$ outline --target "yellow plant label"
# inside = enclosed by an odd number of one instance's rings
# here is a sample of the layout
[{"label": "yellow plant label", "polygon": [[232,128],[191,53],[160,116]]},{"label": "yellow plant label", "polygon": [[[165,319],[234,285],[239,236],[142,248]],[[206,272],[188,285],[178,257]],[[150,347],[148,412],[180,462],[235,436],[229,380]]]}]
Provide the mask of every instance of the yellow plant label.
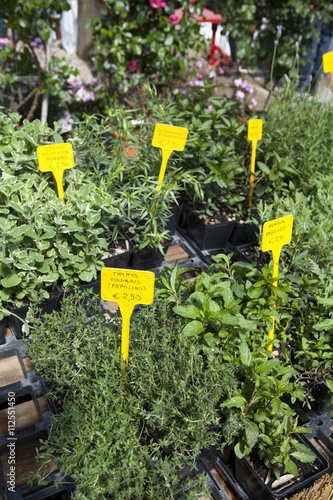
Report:
[{"label": "yellow plant label", "polygon": [[325,73],[329,72],[333,74],[333,51],[332,51],[325,54],[323,54],[323,70]]},{"label": "yellow plant label", "polygon": [[262,120],[260,119],[250,119],[248,123],[248,140],[251,141],[256,141],[261,140],[262,136]]},{"label": "yellow plant label", "polygon": [[63,143],[61,144],[55,144],[39,146],[37,148],[37,153],[40,171],[43,172],[52,172],[57,184],[59,198],[64,198],[63,187],[63,176],[64,170],[74,168],[74,157],[71,143]]},{"label": "yellow plant label", "polygon": [[[159,174],[158,181],[158,185],[157,190],[160,190],[164,177],[166,169],[167,162],[171,154],[174,150],[179,151],[183,151],[185,147],[186,142],[188,133],[188,129],[180,127],[178,127],[162,124],[156,124],[155,126],[152,144],[154,147],[158,147],[162,149],[162,162]],[[155,204],[154,209],[155,211],[156,206]]]},{"label": "yellow plant label", "polygon": [[188,129],[180,127],[172,126],[158,123],[155,126],[152,144],[154,147],[158,147],[162,149],[173,151],[182,151],[184,150],[188,134]]},{"label": "yellow plant label", "polygon": [[252,201],[254,181],[255,167],[255,161],[257,142],[259,140],[262,138],[262,119],[250,119],[248,123],[248,140],[252,142],[251,165],[250,170],[250,179],[249,202],[249,207],[252,208]]},{"label": "yellow plant label", "polygon": [[123,269],[113,268],[103,268],[101,271],[101,299],[109,301],[114,301],[125,305],[134,304],[151,304],[153,301],[155,274],[150,271],[143,271]]},{"label": "yellow plant label", "polygon": [[129,350],[129,339],[130,319],[135,304],[151,304],[153,301],[155,277],[154,273],[150,271],[141,271],[124,269],[110,268],[103,268],[101,271],[101,299],[108,301],[113,301],[118,303],[122,317],[122,331],[121,352],[123,359],[127,362]]},{"label": "yellow plant label", "polygon": [[[271,250],[272,252],[273,262],[272,277],[273,279],[278,277],[278,272],[279,262],[282,246],[291,242],[293,222],[293,215],[288,215],[268,222],[263,225],[262,250],[264,252]],[[267,349],[272,352],[274,334],[275,318],[271,317],[273,322],[272,327],[268,332],[268,336],[272,342]],[[274,287],[278,285],[276,279],[273,283]]]},{"label": "yellow plant label", "polygon": [[262,251],[265,252],[269,250],[273,251],[277,249],[290,242],[292,235],[293,219],[293,215],[290,215],[283,217],[267,222],[263,225],[262,246]]}]

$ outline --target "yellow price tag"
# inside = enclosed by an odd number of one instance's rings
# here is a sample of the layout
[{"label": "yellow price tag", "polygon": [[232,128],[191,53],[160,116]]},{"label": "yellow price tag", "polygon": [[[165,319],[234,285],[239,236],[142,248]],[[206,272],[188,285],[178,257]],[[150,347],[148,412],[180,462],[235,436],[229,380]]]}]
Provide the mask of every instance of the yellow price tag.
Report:
[{"label": "yellow price tag", "polygon": [[101,298],[104,300],[117,302],[119,306],[122,317],[122,331],[121,352],[123,359],[127,362],[129,350],[129,336],[130,320],[135,304],[150,304],[153,302],[155,275],[153,272],[113,268],[103,268],[101,271]]},{"label": "yellow price tag", "polygon": [[248,140],[253,142],[252,143],[251,163],[250,180],[249,203],[249,207],[252,208],[252,203],[253,187],[254,181],[255,165],[255,161],[257,142],[259,140],[262,138],[262,119],[250,119],[248,123]]},{"label": "yellow price tag", "polygon": [[333,73],[333,51],[323,54],[323,70],[326,74],[328,72]]},{"label": "yellow price tag", "polygon": [[248,140],[251,141],[257,141],[261,139],[262,137],[262,120],[260,119],[250,119],[248,123]]},{"label": "yellow price tag", "polygon": [[[278,270],[279,262],[282,246],[289,243],[291,241],[293,224],[293,215],[289,215],[265,223],[263,226],[262,247],[262,251],[265,252],[271,250],[273,259],[273,266],[272,277],[273,279],[278,277]],[[274,326],[275,318],[273,317],[273,321],[272,330],[269,330],[268,335],[273,342],[274,332]],[[267,350],[272,350],[272,343]],[[272,285],[277,286],[276,280]]]},{"label": "yellow price tag", "polygon": [[39,166],[41,172],[52,172],[57,184],[58,196],[64,200],[63,181],[63,176],[64,170],[74,168],[74,157],[71,143],[63,143],[61,144],[57,144],[38,146],[37,151]]},{"label": "yellow price tag", "polygon": [[164,178],[167,162],[170,156],[173,151],[182,151],[184,150],[188,134],[188,129],[185,128],[162,124],[157,123],[155,126],[152,144],[154,147],[158,147],[162,149],[162,162],[159,174],[158,181],[159,184],[157,188],[159,191]]},{"label": "yellow price tag", "polygon": [[332,76],[332,91],[333,89],[333,53],[332,51],[325,54],[323,54],[323,71],[326,73],[330,72]]}]

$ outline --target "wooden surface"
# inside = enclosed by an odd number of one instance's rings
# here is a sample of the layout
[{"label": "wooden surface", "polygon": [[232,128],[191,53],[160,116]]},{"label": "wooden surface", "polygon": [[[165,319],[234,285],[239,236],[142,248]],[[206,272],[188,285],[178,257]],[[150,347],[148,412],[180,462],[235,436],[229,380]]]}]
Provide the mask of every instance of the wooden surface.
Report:
[{"label": "wooden surface", "polygon": [[186,260],[190,258],[190,255],[179,245],[174,245],[169,247],[165,256],[165,261],[170,264],[176,262],[176,260],[181,261],[182,261]]},{"label": "wooden surface", "polygon": [[219,484],[221,488],[226,494],[228,499],[231,500],[238,500],[239,497],[234,492],[230,487],[223,476],[221,474],[219,470],[215,468],[214,468],[210,470],[215,479]]},{"label": "wooden surface", "polygon": [[[39,440],[36,439],[22,446],[16,446],[15,451],[15,469],[16,475],[15,480],[17,489],[23,487],[27,482],[26,476],[37,473],[41,466],[41,464],[35,461],[36,449],[41,446]],[[2,468],[5,478],[10,471],[8,461],[9,453],[9,449],[5,452],[0,454],[0,464]],[[45,464],[45,471],[54,472],[58,471],[56,464],[50,461]]]},{"label": "wooden surface", "polygon": [[24,373],[21,366],[18,356],[15,355],[8,358],[2,359],[0,361],[0,388],[10,384],[24,379],[25,377]]},{"label": "wooden surface", "polygon": [[[35,402],[32,400],[15,405],[15,429],[18,430],[23,429],[23,428],[39,422],[40,418]],[[4,409],[0,411],[0,436],[5,436],[8,432],[8,409]]]}]

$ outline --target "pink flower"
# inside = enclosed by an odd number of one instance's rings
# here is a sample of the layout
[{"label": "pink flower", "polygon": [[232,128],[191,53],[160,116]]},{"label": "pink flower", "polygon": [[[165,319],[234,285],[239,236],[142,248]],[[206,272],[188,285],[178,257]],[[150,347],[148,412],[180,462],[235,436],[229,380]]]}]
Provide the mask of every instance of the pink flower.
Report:
[{"label": "pink flower", "polygon": [[202,79],[203,77],[200,73],[196,73],[195,76],[196,79]]},{"label": "pink flower", "polygon": [[130,61],[127,65],[126,67],[128,71],[133,72],[135,72],[137,69],[137,62],[135,61]]},{"label": "pink flower", "polygon": [[233,81],[235,87],[241,87],[243,82],[242,79],[238,78],[240,79],[235,79],[234,82]]},{"label": "pink flower", "polygon": [[169,17],[169,21],[172,25],[176,25],[178,24],[180,20],[178,16],[174,14],[171,14]]},{"label": "pink flower", "polygon": [[189,85],[191,86],[195,86],[204,87],[205,85],[203,81],[201,80],[195,80],[193,81],[189,81]]},{"label": "pink flower", "polygon": [[209,112],[213,111],[213,109],[212,105],[208,105],[207,109],[209,110],[207,111],[211,111]]},{"label": "pink flower", "polygon": [[220,66],[219,65],[218,70],[219,75],[223,75],[224,73],[224,71],[222,67]]},{"label": "pink flower", "polygon": [[6,37],[4,38],[0,38],[0,48],[6,47],[7,46],[11,44],[11,41]]},{"label": "pink flower", "polygon": [[236,99],[240,101],[244,101],[243,100],[245,96],[245,93],[242,91],[238,90],[235,94]]},{"label": "pink flower", "polygon": [[150,0],[150,6],[155,9],[159,8],[160,6],[161,0]]},{"label": "pink flower", "polygon": [[196,61],[195,65],[199,70],[201,68],[203,64],[202,63],[202,62],[198,60],[199,61]]},{"label": "pink flower", "polygon": [[150,6],[155,9],[160,8],[166,8],[167,6],[166,2],[163,0],[150,0]]},{"label": "pink flower", "polygon": [[252,98],[251,101],[251,105],[254,107],[256,107],[258,104],[255,98]]},{"label": "pink flower", "polygon": [[212,70],[209,74],[209,78],[211,78],[215,79],[216,77],[216,73],[213,71]]}]

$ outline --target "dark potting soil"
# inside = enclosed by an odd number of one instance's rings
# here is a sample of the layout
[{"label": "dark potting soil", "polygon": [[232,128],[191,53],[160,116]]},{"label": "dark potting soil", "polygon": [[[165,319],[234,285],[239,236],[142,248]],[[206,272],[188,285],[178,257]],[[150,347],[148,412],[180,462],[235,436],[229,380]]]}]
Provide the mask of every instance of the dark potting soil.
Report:
[{"label": "dark potting soil", "polygon": [[123,240],[118,243],[117,246],[113,247],[109,247],[106,251],[105,249],[105,255],[102,256],[102,260],[109,257],[109,256],[113,256],[121,254],[129,250],[130,250],[130,245],[128,241],[129,240]]},{"label": "dark potting soil", "polygon": [[[297,481],[297,483],[309,477],[314,475],[319,469],[315,462],[309,463],[305,463],[301,462],[295,458],[291,457],[292,461],[297,465],[298,471],[299,474],[297,478],[294,478],[280,486],[276,488],[272,489],[272,485],[277,478],[272,473],[267,485],[274,493],[276,493]],[[266,479],[269,472],[268,468],[262,463],[258,457],[251,456],[249,460],[252,466],[261,479],[265,482]],[[279,468],[280,477],[285,476],[283,466]]]},{"label": "dark potting soil", "polygon": [[244,255],[249,258],[252,262],[256,262],[259,267],[262,267],[270,262],[270,252],[262,252],[259,248],[255,247],[249,249],[244,251]]},{"label": "dark potting soil", "polygon": [[231,212],[226,209],[224,209],[220,211],[213,214],[215,215],[206,218],[204,221],[205,226],[206,225],[215,225],[224,222],[236,221],[236,216],[234,216]]}]

